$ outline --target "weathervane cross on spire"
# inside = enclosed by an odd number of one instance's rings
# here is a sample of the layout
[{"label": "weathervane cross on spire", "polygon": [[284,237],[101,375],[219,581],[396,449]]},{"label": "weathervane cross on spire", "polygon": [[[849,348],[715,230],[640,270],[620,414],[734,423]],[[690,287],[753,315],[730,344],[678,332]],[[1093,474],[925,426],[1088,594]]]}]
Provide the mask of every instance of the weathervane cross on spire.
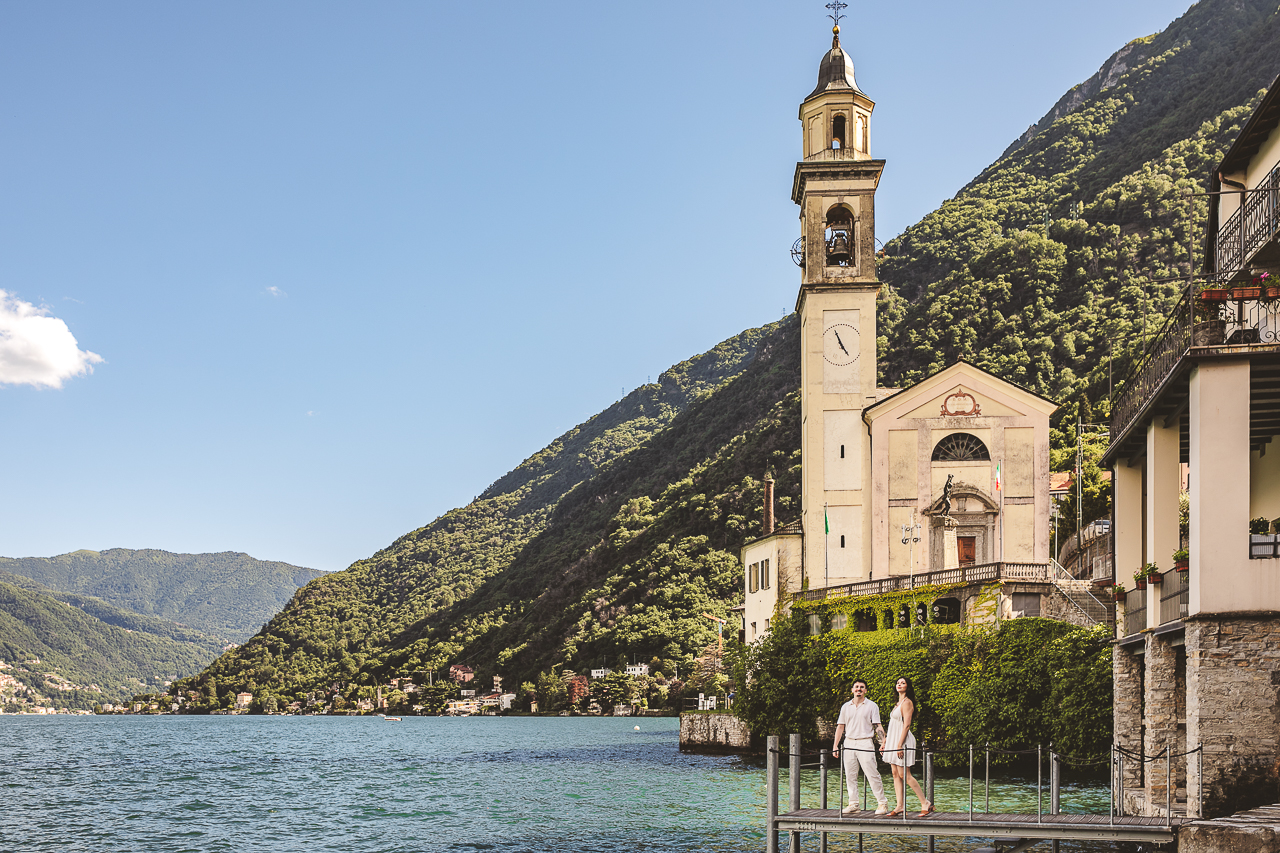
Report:
[{"label": "weathervane cross on spire", "polygon": [[834,25],[838,28],[840,21],[844,16],[842,10],[847,8],[847,4],[839,0],[832,0],[832,2],[826,4],[825,8],[832,10],[832,13],[827,16],[833,20]]}]

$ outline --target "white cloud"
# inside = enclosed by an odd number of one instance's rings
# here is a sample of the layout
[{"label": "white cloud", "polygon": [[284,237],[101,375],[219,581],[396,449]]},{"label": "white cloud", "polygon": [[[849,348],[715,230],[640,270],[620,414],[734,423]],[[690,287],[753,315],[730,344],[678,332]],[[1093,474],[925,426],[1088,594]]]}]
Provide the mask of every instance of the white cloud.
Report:
[{"label": "white cloud", "polygon": [[0,290],[0,384],[23,384],[61,388],[63,380],[92,371],[92,365],[104,361],[98,354],[79,349],[77,342],[64,321],[50,315],[46,309],[37,307]]},{"label": "white cloud", "polygon": [[287,293],[277,286],[268,286],[265,291],[271,295],[277,297],[287,296]]}]

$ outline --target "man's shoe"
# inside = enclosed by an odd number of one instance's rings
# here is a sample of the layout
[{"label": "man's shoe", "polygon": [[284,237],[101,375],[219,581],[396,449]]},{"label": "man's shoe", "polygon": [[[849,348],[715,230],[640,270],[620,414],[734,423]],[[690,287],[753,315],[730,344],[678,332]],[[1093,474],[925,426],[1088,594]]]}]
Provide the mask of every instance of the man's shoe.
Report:
[{"label": "man's shoe", "polygon": [[874,815],[880,816],[888,814],[888,809],[887,804],[880,804],[876,810]]},{"label": "man's shoe", "polygon": [[842,814],[853,814],[859,812],[860,808],[854,804],[850,804],[842,809]]}]

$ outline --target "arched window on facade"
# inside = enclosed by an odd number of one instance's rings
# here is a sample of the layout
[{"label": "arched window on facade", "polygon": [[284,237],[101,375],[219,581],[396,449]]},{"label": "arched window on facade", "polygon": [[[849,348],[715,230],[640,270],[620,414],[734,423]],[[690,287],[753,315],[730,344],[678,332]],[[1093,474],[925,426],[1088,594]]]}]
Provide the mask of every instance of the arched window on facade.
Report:
[{"label": "arched window on facade", "polygon": [[831,146],[834,149],[840,149],[845,147],[846,133],[846,118],[842,115],[836,115],[832,121]]},{"label": "arched window on facade", "polygon": [[990,454],[985,444],[975,436],[965,433],[954,433],[943,438],[935,447],[932,456],[932,462],[957,462],[990,461]]}]

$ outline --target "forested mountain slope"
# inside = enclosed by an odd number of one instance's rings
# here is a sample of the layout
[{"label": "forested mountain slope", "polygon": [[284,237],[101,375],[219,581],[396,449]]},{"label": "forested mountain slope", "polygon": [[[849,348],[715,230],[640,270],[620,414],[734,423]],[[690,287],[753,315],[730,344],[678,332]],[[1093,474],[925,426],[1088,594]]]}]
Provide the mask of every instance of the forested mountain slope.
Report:
[{"label": "forested mountain slope", "polygon": [[0,571],[22,575],[56,591],[94,597],[121,609],[182,624],[228,641],[241,642],[256,632],[289,601],[297,588],[323,573],[281,562],[257,560],[244,553],[176,554],[159,550],[110,549],[102,552],[82,550],[50,558],[0,558]]},{"label": "forested mountain slope", "polygon": [[1108,397],[1108,376],[1123,377],[1131,350],[1156,328],[1185,283],[1177,280],[1198,263],[1207,206],[1204,199],[1187,196],[1205,190],[1205,181],[1267,85],[1280,73],[1280,13],[1274,0],[1202,0],[1158,35],[1131,43],[1110,59],[1096,77],[1067,95],[1035,130],[934,213],[886,244],[880,270],[884,327],[881,370],[886,385],[912,383],[961,357],[1051,398],[1073,402],[1059,414],[1074,421],[1074,401],[1087,395],[1093,404]]},{"label": "forested mountain slope", "polygon": [[[719,616],[742,595],[737,549],[759,531],[760,479],[770,467],[778,480],[780,521],[794,520],[799,510],[798,339],[794,317],[724,345],[693,363],[724,362],[702,382],[678,387],[648,386],[565,436],[506,476],[468,507],[455,510],[347,570],[312,582],[252,641],[220,659],[196,681],[200,687],[292,697],[339,680],[356,692],[389,677],[463,662],[514,685],[556,665],[579,670],[628,658],[683,666],[716,636],[703,611]],[[937,211],[886,244],[881,267],[881,385],[896,386],[916,381],[961,357],[1063,404],[1056,422],[1105,418],[1112,378],[1123,379],[1128,360],[1180,293],[1201,239],[1206,204],[1194,196],[1280,65],[1280,21],[1275,0],[1203,0],[1158,35],[1131,44],[1092,81],[1062,99],[1045,121]],[[779,282],[780,291],[793,292],[796,282]]]},{"label": "forested mountain slope", "polygon": [[[56,593],[25,577],[0,572],[0,673],[15,679],[32,692],[25,693],[26,704],[46,704],[54,707],[89,708],[101,703],[120,703],[147,689],[158,690],[163,682],[191,674],[206,666],[219,653],[221,641],[164,621],[123,611],[90,597]],[[0,706],[13,705],[13,696],[4,696]]]}]

